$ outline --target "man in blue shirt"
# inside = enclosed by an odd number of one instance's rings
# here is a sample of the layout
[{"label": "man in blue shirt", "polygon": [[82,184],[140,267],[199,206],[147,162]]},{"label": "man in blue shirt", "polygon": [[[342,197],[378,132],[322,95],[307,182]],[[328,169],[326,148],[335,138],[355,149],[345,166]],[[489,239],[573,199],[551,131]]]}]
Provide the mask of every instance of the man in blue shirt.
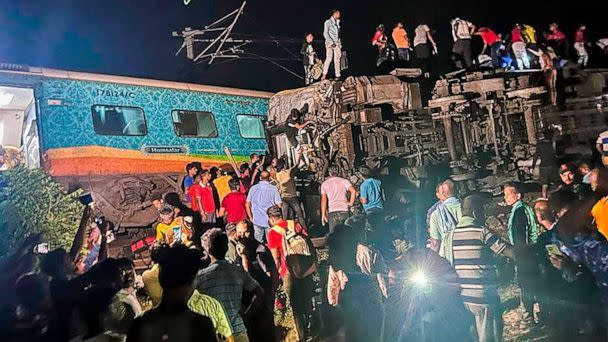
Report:
[{"label": "man in blue shirt", "polygon": [[364,180],[360,187],[360,201],[363,206],[364,211],[368,218],[368,222],[372,231],[379,231],[382,226],[382,218],[383,220],[382,212],[384,209],[384,193],[381,181],[372,177],[372,173],[370,168],[366,166],[359,167],[359,174]]},{"label": "man in blue shirt", "polygon": [[370,168],[366,166],[363,166],[358,169],[360,174],[364,179],[364,180],[360,187],[360,202],[362,203],[364,210],[366,214],[371,214],[369,213],[380,211],[384,209],[384,194],[381,181],[376,179],[372,177]]},{"label": "man in blue shirt", "polygon": [[199,171],[195,163],[190,163],[186,165],[186,176],[184,177],[183,184],[183,190],[186,198],[186,202],[189,206],[190,205],[190,201],[189,190],[194,184],[194,177],[198,172]]},{"label": "man in blue shirt", "polygon": [[247,197],[246,209],[249,220],[254,223],[254,233],[255,239],[264,244],[266,240],[266,234],[269,228],[268,217],[266,211],[271,207],[275,205],[281,207],[282,201],[280,194],[276,186],[273,185],[269,182],[270,178],[270,173],[267,171],[262,171],[260,177],[260,181],[257,185],[252,186]]}]

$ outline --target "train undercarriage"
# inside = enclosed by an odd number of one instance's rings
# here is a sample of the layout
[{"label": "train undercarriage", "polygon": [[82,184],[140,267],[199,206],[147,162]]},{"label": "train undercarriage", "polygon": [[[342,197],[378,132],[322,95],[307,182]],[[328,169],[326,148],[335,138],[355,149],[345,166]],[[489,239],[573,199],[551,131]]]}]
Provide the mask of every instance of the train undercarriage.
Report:
[{"label": "train undercarriage", "polygon": [[[272,135],[270,141],[276,155],[285,155],[294,163],[296,154],[302,154],[315,180],[322,181],[329,164],[337,164],[345,177],[354,176],[356,166],[365,164],[386,174],[395,167],[416,186],[436,170],[446,170],[442,177],[449,177],[468,190],[488,190],[496,193],[498,185],[506,180],[516,178],[520,169],[517,162],[531,158],[540,132],[549,125],[564,127],[564,119],[568,127],[562,134],[574,134],[577,139],[590,139],[606,128],[603,118],[607,99],[604,95],[606,71],[599,70],[579,79],[569,85],[572,98],[566,100],[558,107],[549,105],[547,92],[542,75],[539,71],[501,73],[493,71],[461,72],[450,74],[436,81],[408,76],[420,74],[408,69],[396,69],[391,75],[350,77],[343,81],[325,81],[303,88],[279,92],[270,99],[269,120],[274,125],[283,125],[294,108],[301,114],[300,121],[312,123],[297,133],[298,146],[294,146],[284,134]],[[581,88],[590,96],[580,97]],[[571,109],[574,102],[580,108],[585,110]],[[584,121],[576,120],[580,117],[585,117]]]}]

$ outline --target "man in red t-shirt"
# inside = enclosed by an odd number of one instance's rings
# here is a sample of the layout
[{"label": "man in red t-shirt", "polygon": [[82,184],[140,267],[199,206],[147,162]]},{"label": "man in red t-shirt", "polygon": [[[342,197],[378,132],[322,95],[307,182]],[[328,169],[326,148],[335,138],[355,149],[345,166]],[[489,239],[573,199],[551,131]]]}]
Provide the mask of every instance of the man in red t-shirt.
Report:
[{"label": "man in red t-shirt", "polygon": [[501,46],[501,42],[499,37],[494,31],[487,27],[481,27],[473,34],[480,36],[484,44],[483,50],[482,50],[481,54],[485,54],[484,53],[489,46],[493,65],[496,67],[501,67],[501,62],[499,52]]},{"label": "man in red t-shirt", "polygon": [[228,224],[233,223],[235,224],[239,222],[247,219],[246,206],[247,196],[239,191],[241,185],[239,179],[231,179],[229,182],[229,187],[231,191],[222,201],[219,211],[218,217],[225,217],[225,222]]},{"label": "man in red t-shirt", "polygon": [[216,212],[215,203],[213,195],[213,189],[210,184],[211,175],[208,171],[204,170],[195,178],[195,183],[190,189],[189,193],[191,198],[192,210],[199,213],[203,223],[216,223]]},{"label": "man in red t-shirt", "polygon": [[[201,174],[199,173],[193,177],[194,181],[193,180],[193,185],[189,187],[188,191],[189,199],[190,197],[191,208],[195,213],[199,213],[199,209],[202,205],[200,199],[202,195],[202,188],[200,184],[201,178]],[[200,200],[196,200],[197,197]]]},{"label": "man in red t-shirt", "polygon": [[547,45],[553,48],[555,53],[561,58],[568,59],[569,55],[569,47],[567,43],[567,39],[565,35],[559,28],[558,24],[552,23],[549,27],[550,33],[545,33],[545,38],[547,42]]},{"label": "man in red t-shirt", "polygon": [[293,229],[297,232],[303,235],[307,235],[305,229],[297,223],[293,221],[289,222],[283,219],[281,206],[272,206],[267,211],[270,228],[267,238],[268,242],[268,246],[279,271],[279,274],[285,291],[289,297],[293,312],[296,329],[299,336],[299,340],[306,340],[309,315],[312,309],[312,296],[314,295],[315,285],[313,278],[313,274],[303,278],[298,278],[291,275],[288,270],[286,262],[286,257],[283,245],[284,235],[288,229]]}]

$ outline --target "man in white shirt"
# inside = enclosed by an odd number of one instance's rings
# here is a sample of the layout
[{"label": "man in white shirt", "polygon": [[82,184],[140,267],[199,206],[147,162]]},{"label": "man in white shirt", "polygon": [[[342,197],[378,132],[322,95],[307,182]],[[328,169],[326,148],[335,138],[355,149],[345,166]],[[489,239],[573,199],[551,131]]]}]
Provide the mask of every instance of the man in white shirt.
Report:
[{"label": "man in white shirt", "polygon": [[331,64],[333,59],[335,77],[339,79],[341,76],[341,64],[342,48],[340,36],[340,20],[341,14],[339,10],[336,9],[331,12],[331,17],[325,21],[323,35],[325,40],[326,54],[326,58],[324,63],[322,80],[326,79]]},{"label": "man in white shirt", "polygon": [[451,23],[453,40],[454,40],[453,51],[453,58],[457,68],[459,69],[466,68],[470,68],[472,65],[471,38],[472,33],[475,32],[475,26],[471,23],[465,20],[456,17]]},{"label": "man in white shirt", "polygon": [[[335,227],[340,224],[343,224],[345,220],[350,216],[349,208],[353,206],[356,198],[356,190],[350,182],[343,178],[339,177],[339,169],[335,166],[329,166],[329,177],[321,184],[321,206],[322,224],[329,224],[329,233],[333,233]],[[346,197],[349,192],[350,196]]]},{"label": "man in white shirt", "polygon": [[430,68],[430,60],[431,56],[437,54],[437,46],[431,33],[429,26],[425,24],[421,24],[416,27],[415,32],[414,42],[413,44],[417,59],[421,65],[420,66],[425,74],[425,78],[429,76]]}]

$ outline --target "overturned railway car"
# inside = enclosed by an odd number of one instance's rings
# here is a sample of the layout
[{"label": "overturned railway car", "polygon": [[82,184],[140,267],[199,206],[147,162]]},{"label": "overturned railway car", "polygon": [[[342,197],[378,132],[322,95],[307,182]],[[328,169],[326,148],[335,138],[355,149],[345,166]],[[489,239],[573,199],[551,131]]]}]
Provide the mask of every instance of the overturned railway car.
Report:
[{"label": "overturned railway car", "polygon": [[[540,132],[550,124],[566,128],[563,132],[579,139],[589,139],[605,129],[606,93],[605,82],[606,70],[594,70],[578,74],[568,80],[567,94],[559,106],[550,106],[541,72],[515,72],[505,73],[492,71],[462,72],[448,75],[436,81],[398,76],[416,73],[396,70],[393,75],[350,77],[343,81],[325,81],[303,88],[280,92],[271,97],[269,104],[269,122],[277,126],[285,124],[294,109],[298,110],[301,122],[313,123],[297,133],[297,148],[318,180],[322,180],[329,164],[339,164],[344,175],[352,175],[357,165],[365,164],[382,169],[397,168],[415,184],[438,169],[445,169],[451,178],[469,188],[494,188],[507,178],[517,176],[517,161],[531,157]],[[294,143],[283,134],[273,134],[270,139],[273,148],[279,153],[295,158]]]},{"label": "overturned railway car", "polygon": [[143,227],[155,222],[157,215],[150,202],[153,192],[178,191],[186,162],[199,161],[206,167],[224,165],[227,161],[223,147],[230,148],[236,161],[245,161],[252,152],[263,153],[267,147],[263,126],[271,93],[228,88],[105,75],[83,73],[13,65],[0,65],[0,143],[21,151],[25,163],[31,167],[43,167],[47,173],[70,189],[81,188],[91,194],[98,210],[117,227]]}]

